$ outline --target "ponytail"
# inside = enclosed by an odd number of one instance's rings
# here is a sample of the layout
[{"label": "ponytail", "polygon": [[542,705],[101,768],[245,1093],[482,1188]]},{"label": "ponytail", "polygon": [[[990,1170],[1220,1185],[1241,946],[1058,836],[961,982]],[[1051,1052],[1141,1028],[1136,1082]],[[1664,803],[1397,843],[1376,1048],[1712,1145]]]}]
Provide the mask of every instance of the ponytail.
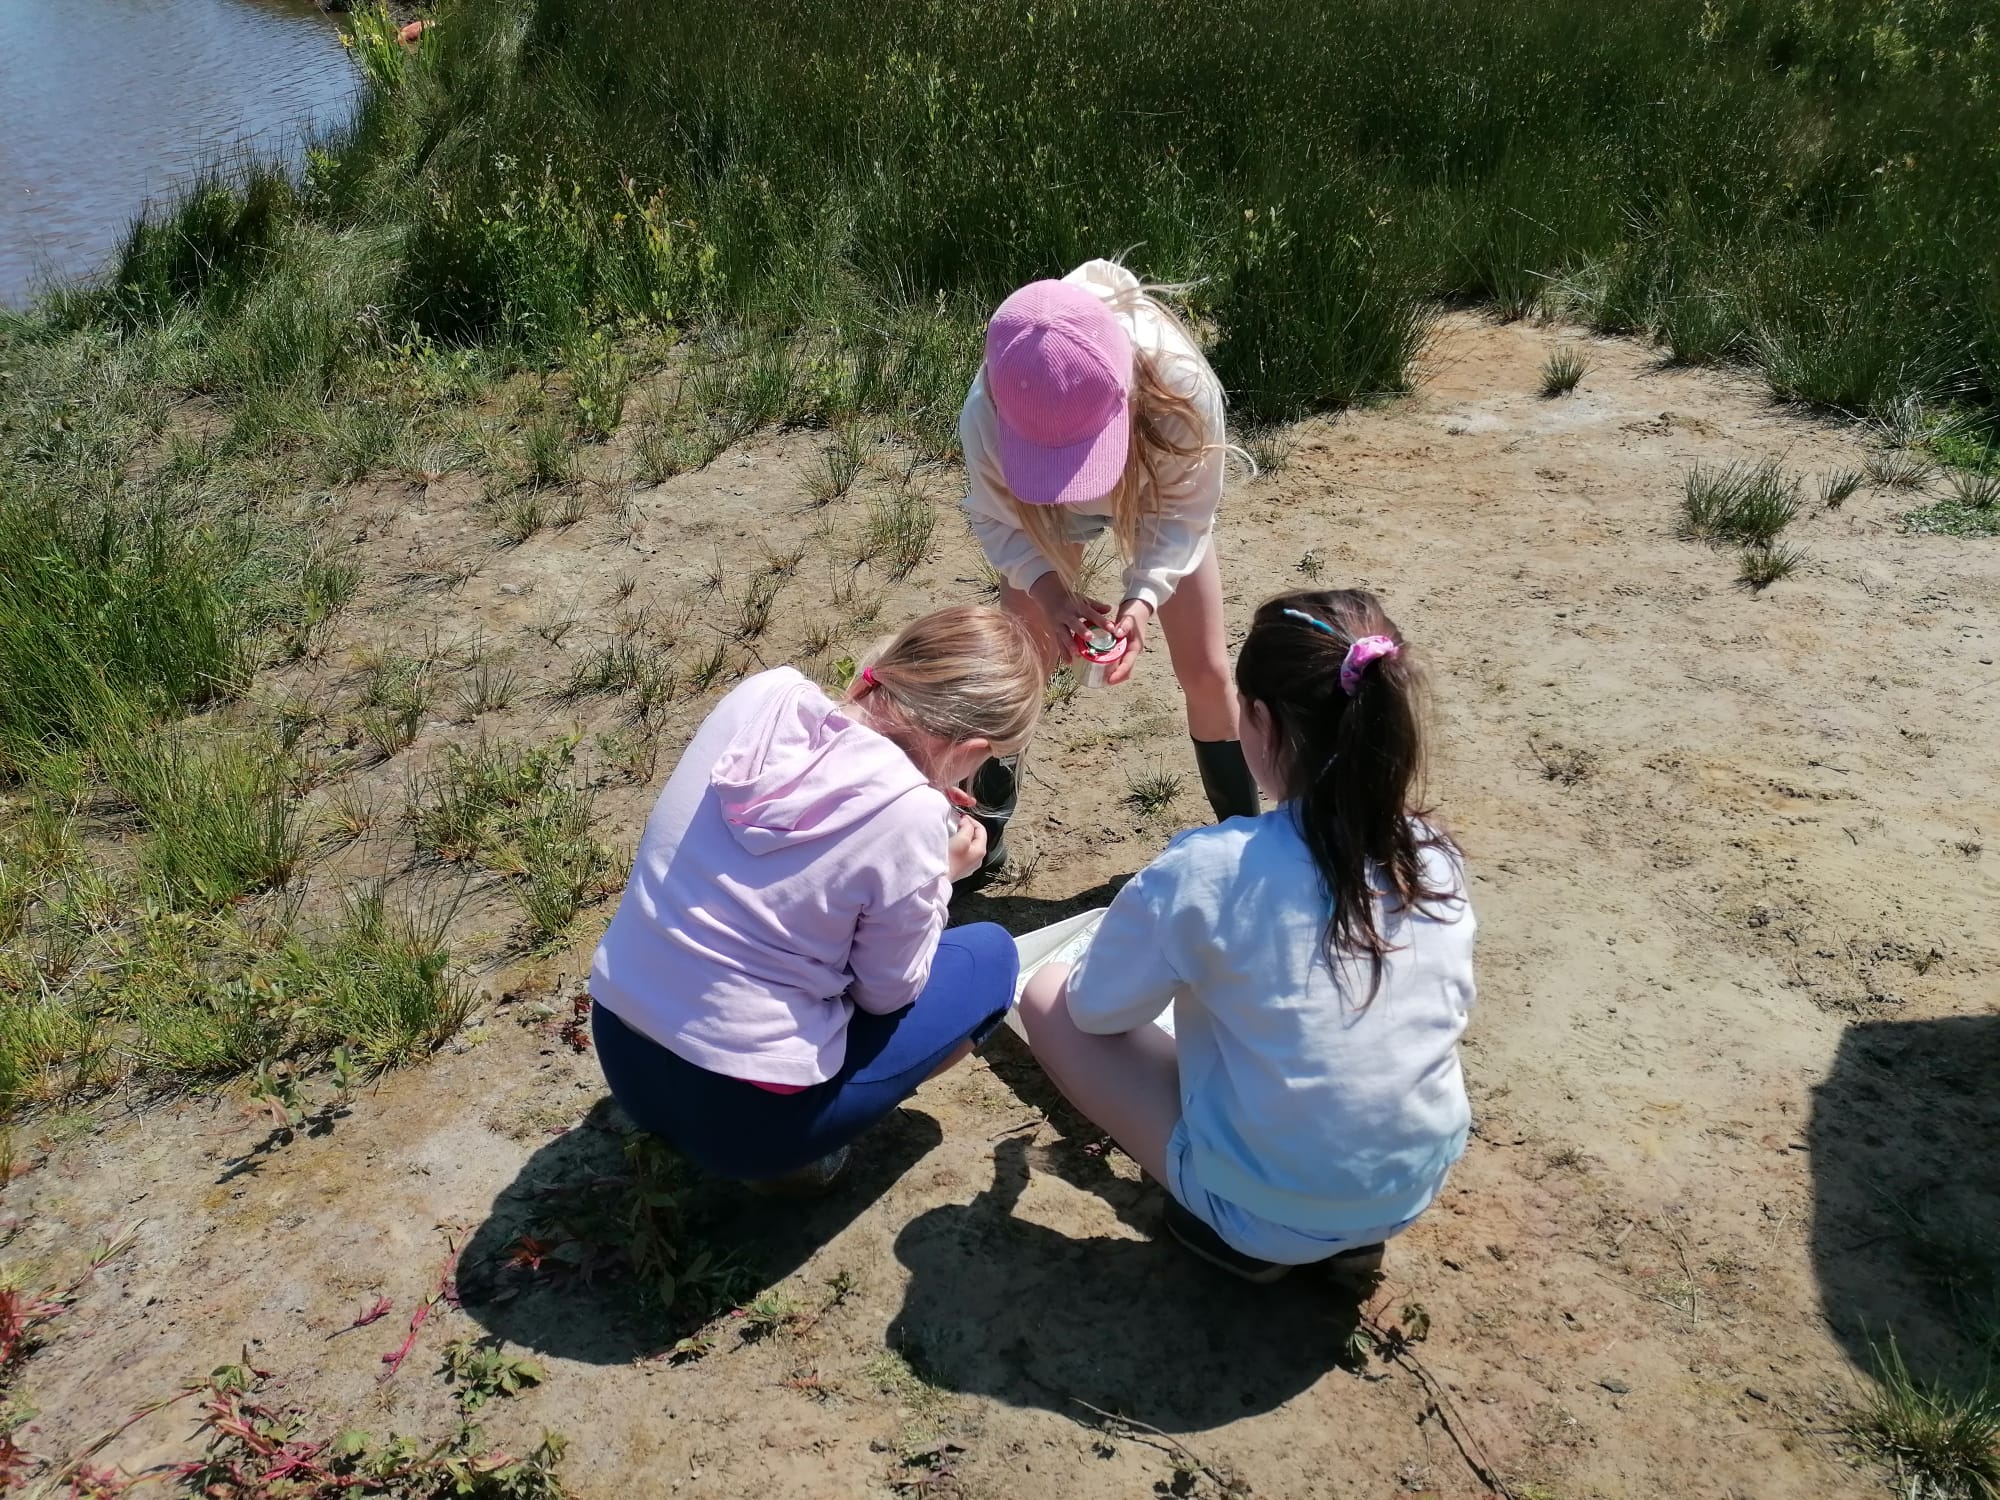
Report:
[{"label": "ponytail", "polygon": [[1430,826],[1422,804],[1424,764],[1423,675],[1376,596],[1363,590],[1300,592],[1271,599],[1258,609],[1237,660],[1236,681],[1242,695],[1269,716],[1276,765],[1332,909],[1321,941],[1321,957],[1335,971],[1342,957],[1367,957],[1371,968],[1370,1001],[1379,988],[1389,944],[1383,935],[1370,869],[1379,869],[1388,889],[1383,898],[1403,910],[1430,910],[1454,899],[1453,891],[1435,889],[1424,880],[1424,854],[1434,848],[1457,854],[1451,840]]}]

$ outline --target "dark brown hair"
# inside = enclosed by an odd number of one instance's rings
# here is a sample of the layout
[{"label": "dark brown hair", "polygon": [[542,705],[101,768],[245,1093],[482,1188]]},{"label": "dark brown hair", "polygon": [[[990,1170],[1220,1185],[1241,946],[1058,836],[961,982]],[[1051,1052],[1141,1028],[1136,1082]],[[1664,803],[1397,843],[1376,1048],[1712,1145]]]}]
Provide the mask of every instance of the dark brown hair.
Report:
[{"label": "dark brown hair", "polygon": [[[1427,910],[1456,899],[1456,891],[1435,889],[1424,881],[1423,854],[1431,848],[1457,855],[1456,845],[1430,823],[1424,797],[1423,673],[1375,595],[1358,590],[1296,592],[1269,600],[1258,609],[1236,662],[1236,683],[1243,696],[1270,717],[1276,767],[1333,909],[1322,940],[1322,957],[1335,970],[1340,956],[1367,957],[1371,965],[1370,1001],[1379,988],[1385,956],[1392,950],[1382,933],[1368,870],[1377,866],[1401,910]],[[1361,671],[1352,697],[1341,686],[1341,667],[1354,640],[1383,635],[1399,645],[1395,654],[1374,660]]]}]

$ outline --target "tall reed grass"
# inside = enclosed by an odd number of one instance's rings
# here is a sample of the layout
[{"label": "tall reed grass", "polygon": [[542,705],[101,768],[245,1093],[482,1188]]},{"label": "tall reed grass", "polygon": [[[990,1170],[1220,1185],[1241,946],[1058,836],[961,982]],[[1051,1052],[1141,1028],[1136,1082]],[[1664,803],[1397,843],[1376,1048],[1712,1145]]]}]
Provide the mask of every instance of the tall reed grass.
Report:
[{"label": "tall reed grass", "polygon": [[2000,307],[1992,297],[2000,187],[1984,167],[1994,47],[1966,44],[1964,19],[1940,7],[1883,9],[1860,0],[1677,0],[1608,6],[1587,0],[1422,0],[1396,7],[1280,0],[1008,0],[978,8],[932,0],[857,9],[814,0],[672,5],[656,0],[486,0],[455,6],[421,54],[383,78],[318,188],[317,213],[343,221],[392,215],[408,228],[394,295],[399,313],[441,338],[506,339],[553,351],[610,316],[862,325],[869,306],[916,307],[969,323],[1018,282],[1120,250],[1151,277],[1190,280],[1225,380],[1246,415],[1269,418],[1400,386],[1421,338],[1428,299],[1463,296],[1519,313],[1555,294],[1603,326],[1656,332],[1680,357],[1760,359],[1783,394],[1858,409],[1914,388],[1990,404],[2000,363]]}]

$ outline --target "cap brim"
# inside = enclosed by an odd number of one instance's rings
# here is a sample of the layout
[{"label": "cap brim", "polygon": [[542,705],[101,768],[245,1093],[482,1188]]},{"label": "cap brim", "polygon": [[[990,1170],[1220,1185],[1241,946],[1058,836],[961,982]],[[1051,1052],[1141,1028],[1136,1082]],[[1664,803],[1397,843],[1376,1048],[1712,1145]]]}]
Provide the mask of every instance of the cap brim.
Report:
[{"label": "cap brim", "polygon": [[1130,431],[1123,403],[1114,416],[1096,435],[1082,442],[1058,448],[1037,445],[1016,433],[996,410],[998,455],[1001,471],[1013,496],[1024,503],[1040,505],[1076,504],[1102,498],[1115,488],[1126,464]]}]

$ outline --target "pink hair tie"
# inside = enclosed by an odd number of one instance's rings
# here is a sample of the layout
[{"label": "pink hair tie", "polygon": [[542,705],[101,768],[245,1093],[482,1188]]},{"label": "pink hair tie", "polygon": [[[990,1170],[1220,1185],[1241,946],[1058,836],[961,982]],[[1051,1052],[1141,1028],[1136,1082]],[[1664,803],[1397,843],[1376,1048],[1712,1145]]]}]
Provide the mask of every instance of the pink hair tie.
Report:
[{"label": "pink hair tie", "polygon": [[860,679],[866,688],[873,690],[879,686],[872,667],[866,667],[860,674]]},{"label": "pink hair tie", "polygon": [[1379,659],[1395,659],[1400,653],[1400,645],[1389,636],[1372,635],[1358,638],[1348,648],[1340,669],[1340,685],[1346,695],[1353,698],[1358,692],[1364,672],[1371,663]]}]

